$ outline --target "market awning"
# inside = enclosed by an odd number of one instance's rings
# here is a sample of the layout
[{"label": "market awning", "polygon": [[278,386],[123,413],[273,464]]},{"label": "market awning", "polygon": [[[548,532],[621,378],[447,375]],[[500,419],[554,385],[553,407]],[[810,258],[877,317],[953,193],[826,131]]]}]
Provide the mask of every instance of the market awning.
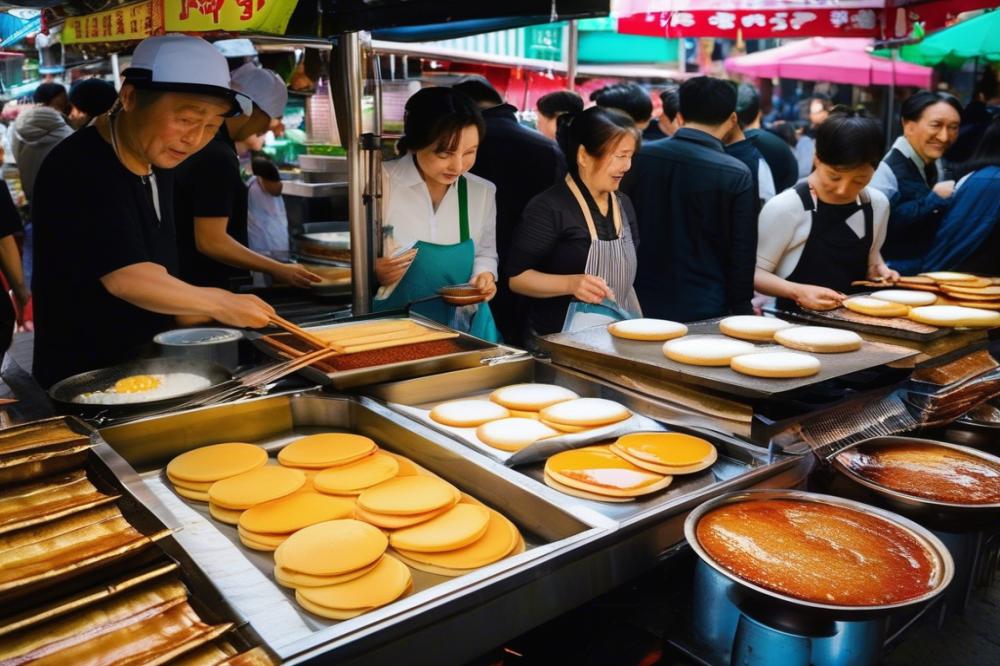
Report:
[{"label": "market awning", "polygon": [[821,81],[862,86],[885,85],[928,87],[931,83],[933,72],[931,68],[904,62],[896,62],[874,56],[867,51],[872,41],[862,38],[827,38],[817,37],[790,43],[786,45],[744,56],[733,57],[726,60],[725,66],[727,71],[765,78],[779,78]]},{"label": "market awning", "polygon": [[[977,58],[993,62],[1000,62],[1000,11],[991,11],[982,15],[957,24],[930,35],[918,43],[904,46],[900,49],[899,57],[903,60],[924,65],[935,65],[942,63],[957,66],[972,58]],[[875,52],[880,55],[889,54],[888,49]]]}]

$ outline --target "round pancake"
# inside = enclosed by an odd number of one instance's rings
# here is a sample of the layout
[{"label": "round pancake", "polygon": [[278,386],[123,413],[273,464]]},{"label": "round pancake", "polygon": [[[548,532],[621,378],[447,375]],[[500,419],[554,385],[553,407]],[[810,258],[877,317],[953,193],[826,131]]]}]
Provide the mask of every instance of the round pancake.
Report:
[{"label": "round pancake", "polygon": [[558,431],[537,420],[525,418],[508,418],[486,423],[480,426],[476,432],[477,437],[485,444],[506,451],[517,451],[543,438],[558,435]]},{"label": "round pancake", "polygon": [[910,319],[922,323],[934,326],[975,327],[985,327],[1000,326],[1000,312],[961,306],[936,305],[913,308],[910,312]]},{"label": "round pancake", "polygon": [[844,300],[841,305],[849,310],[870,316],[881,317],[905,317],[909,310],[908,306],[879,299],[865,296],[856,296]]},{"label": "round pancake", "polygon": [[491,564],[507,556],[517,545],[520,535],[513,523],[500,513],[487,508],[488,519],[486,528],[480,538],[466,546],[445,552],[412,551],[396,548],[397,552],[408,560],[454,569],[470,570]]},{"label": "round pancake", "polygon": [[942,286],[942,290],[947,293],[958,295],[963,298],[990,300],[1000,298],[1000,286],[992,285],[981,287],[970,287],[952,284],[947,284]]},{"label": "round pancake", "polygon": [[494,391],[490,396],[490,400],[510,410],[516,410],[526,412],[538,412],[546,407],[557,403],[575,399],[579,397],[575,392],[557,385],[547,384],[535,384],[527,383],[502,387]]},{"label": "round pancake", "polygon": [[302,471],[279,466],[265,466],[216,482],[209,491],[210,502],[220,507],[233,510],[244,510],[256,505],[289,495],[300,489],[306,483],[306,478]]},{"label": "round pancake", "polygon": [[197,448],[173,458],[168,464],[166,470],[168,478],[195,483],[213,482],[249,471],[262,466],[267,462],[268,456],[266,451],[257,445],[242,443],[222,443]]},{"label": "round pancake", "polygon": [[540,418],[539,422],[548,427],[565,434],[573,434],[593,429],[587,426],[577,426],[555,423]]},{"label": "round pancake", "polygon": [[525,411],[509,409],[510,417],[515,418],[526,418],[535,420],[539,420],[539,413],[536,411]]},{"label": "round pancake", "polygon": [[191,482],[182,480],[167,474],[168,481],[176,488],[178,487],[187,490],[203,493],[207,493],[214,481],[202,482]]},{"label": "round pancake", "polygon": [[278,461],[285,466],[318,469],[345,464],[358,460],[376,451],[377,447],[376,443],[368,437],[349,433],[323,433],[300,438],[286,445],[278,454]]},{"label": "round pancake", "polygon": [[568,486],[560,483],[547,473],[543,473],[544,482],[553,489],[565,494],[582,499],[594,501],[620,503],[626,503],[635,501],[635,497],[615,497],[593,493]]},{"label": "round pancake", "polygon": [[313,479],[314,486],[319,492],[337,495],[356,495],[367,488],[395,477],[399,469],[399,464],[395,458],[381,452],[377,452],[360,460],[321,471]]},{"label": "round pancake", "polygon": [[204,502],[209,502],[210,498],[207,492],[201,492],[187,489],[180,486],[173,486],[175,492],[182,497],[193,501]]},{"label": "round pancake", "polygon": [[740,373],[752,376],[766,378],[796,378],[812,376],[820,372],[821,366],[820,360],[810,355],[793,352],[764,352],[734,357],[731,362],[731,368]]},{"label": "round pancake", "polygon": [[340,584],[320,587],[307,587],[296,589],[296,599],[302,599],[323,609],[347,610],[370,609],[388,604],[402,596],[409,587],[412,581],[411,574],[407,566],[391,555],[385,555],[373,569],[363,575]]},{"label": "round pancake", "polygon": [[291,588],[306,587],[319,587],[344,583],[366,574],[376,567],[382,559],[381,557],[367,566],[344,574],[332,576],[315,576],[292,571],[275,564],[273,571],[276,581],[283,586]]},{"label": "round pancake", "polygon": [[454,427],[467,427],[474,428],[486,422],[509,417],[508,409],[494,402],[487,400],[458,400],[438,405],[432,409],[429,416],[433,420],[444,425]]},{"label": "round pancake", "polygon": [[896,289],[874,291],[870,297],[890,302],[906,305],[912,307],[932,304],[936,300],[936,296],[933,292]]},{"label": "round pancake", "polygon": [[720,336],[707,336],[688,337],[664,343],[663,352],[666,357],[677,362],[691,365],[706,366],[727,366],[732,357],[753,352],[756,348],[751,343]]},{"label": "round pancake", "polygon": [[611,424],[626,420],[631,417],[631,412],[622,405],[616,402],[600,398],[580,398],[575,400],[559,403],[539,411],[540,419],[543,423],[589,428]]},{"label": "round pancake", "polygon": [[301,597],[296,589],[296,603],[307,611],[315,615],[329,619],[338,621],[342,621],[355,618],[373,609],[371,608],[348,610],[342,610],[328,609],[313,603]]},{"label": "round pancake", "polygon": [[398,530],[391,535],[389,540],[391,547],[410,551],[429,552],[438,552],[449,551],[464,547],[476,541],[485,534],[490,520],[489,511],[484,507],[472,504],[459,503],[448,511],[430,520],[415,526]]},{"label": "round pancake", "polygon": [[293,572],[319,576],[339,575],[366,567],[383,555],[388,543],[387,537],[378,529],[366,523],[352,519],[341,519],[312,525],[294,533],[275,551],[275,563]]},{"label": "round pancake", "polygon": [[712,464],[717,458],[717,450],[710,442],[704,439],[683,433],[665,432],[653,432],[649,433],[633,433],[620,437],[613,445],[631,456],[657,465],[681,468],[696,466],[703,468]]},{"label": "round pancake", "polygon": [[434,511],[455,502],[456,489],[448,483],[436,477],[424,476],[413,476],[392,479],[364,491],[358,496],[357,503],[359,507],[368,512],[384,514],[409,516]]},{"label": "round pancake", "polygon": [[772,340],[777,331],[793,326],[793,324],[783,320],[772,317],[745,315],[728,317],[719,322],[720,332],[731,337],[749,341],[766,342]]},{"label": "round pancake", "polygon": [[717,459],[717,454],[713,454],[710,458],[708,458],[701,464],[685,466],[672,466],[662,465],[647,461],[633,456],[612,444],[609,447],[612,452],[638,467],[660,474],[670,476],[674,476],[697,473],[711,466]]},{"label": "round pancake", "polygon": [[561,452],[550,457],[545,463],[545,472],[560,484],[599,495],[607,495],[615,497],[633,497],[658,491],[668,486],[672,479],[643,469],[614,454],[608,446],[593,446]]},{"label": "round pancake", "polygon": [[315,492],[301,492],[256,505],[245,511],[240,518],[240,528],[252,533],[286,535],[315,523],[352,517],[354,509],[354,500],[330,496]]},{"label": "round pancake", "polygon": [[801,326],[787,329],[777,332],[774,337],[774,341],[790,349],[819,353],[839,353],[855,351],[861,348],[864,340],[855,332],[837,328],[814,326]]},{"label": "round pancake", "polygon": [[[471,569],[452,568],[439,566],[421,562],[409,558],[395,551],[395,555],[402,561],[413,569],[437,575],[449,577],[455,577],[460,576],[475,570],[475,568]],[[519,534],[513,548],[499,559],[503,559],[517,555],[525,552],[526,546],[523,538]]]},{"label": "round pancake", "polygon": [[238,525],[239,519],[242,513],[242,510],[232,510],[222,507],[220,507],[210,502],[209,505],[209,512],[212,517],[221,522],[232,525]]},{"label": "round pancake", "polygon": [[921,273],[919,275],[933,280],[938,283],[950,283],[973,282],[978,282],[979,278],[972,274],[948,271],[931,272]]},{"label": "round pancake", "polygon": [[241,538],[244,538],[263,545],[269,546],[272,550],[278,546],[286,540],[290,534],[274,534],[258,533],[246,530],[240,525],[238,525],[238,533]]},{"label": "round pancake", "polygon": [[664,341],[684,336],[688,331],[688,327],[683,324],[663,319],[641,318],[616,322],[608,325],[608,331],[612,336],[620,338],[641,341]]},{"label": "round pancake", "polygon": [[954,298],[955,294],[950,297],[941,297],[936,300],[935,305],[952,305],[991,310],[1000,310],[1000,301],[969,301]]},{"label": "round pancake", "polygon": [[253,550],[264,552],[273,552],[276,547],[267,543],[259,542],[241,533],[239,536],[240,541],[244,546]]},{"label": "round pancake", "polygon": [[404,456],[384,450],[379,451],[386,455],[393,457],[397,462],[398,467],[396,476],[414,476],[420,474],[420,470],[418,466],[409,459]]},{"label": "round pancake", "polygon": [[425,513],[402,516],[398,515],[381,514],[367,511],[359,506],[355,506],[354,517],[382,529],[394,530],[413,526],[431,519],[447,511],[459,501],[457,495],[453,502],[439,509]]}]

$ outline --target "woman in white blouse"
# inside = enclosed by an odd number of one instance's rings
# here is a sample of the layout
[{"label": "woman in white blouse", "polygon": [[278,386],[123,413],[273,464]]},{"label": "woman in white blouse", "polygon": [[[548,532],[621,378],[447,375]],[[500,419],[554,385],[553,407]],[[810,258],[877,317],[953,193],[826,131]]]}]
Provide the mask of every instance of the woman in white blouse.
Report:
[{"label": "woman in white blouse", "polygon": [[[385,238],[383,256],[376,261],[375,273],[381,287],[374,303],[376,310],[396,309],[435,295],[444,286],[467,283],[474,285],[488,302],[495,295],[497,270],[495,185],[468,172],[475,162],[477,149],[486,127],[474,102],[450,88],[434,87],[418,91],[405,104],[404,135],[397,144],[398,159],[383,164]],[[415,305],[413,311],[487,339],[496,341],[499,337],[486,301],[470,308],[455,308],[435,299]]]},{"label": "woman in white blouse", "polygon": [[815,310],[828,310],[838,307],[855,281],[865,279],[895,281],[900,275],[887,267],[880,250],[885,239],[890,205],[882,193],[868,186],[879,162],[883,136],[880,124],[874,119],[861,116],[849,110],[836,110],[817,130],[814,169],[806,179],[770,200],[761,211],[758,224],[758,242],[755,287],[758,292],[778,298],[778,309],[793,310],[797,307]]}]

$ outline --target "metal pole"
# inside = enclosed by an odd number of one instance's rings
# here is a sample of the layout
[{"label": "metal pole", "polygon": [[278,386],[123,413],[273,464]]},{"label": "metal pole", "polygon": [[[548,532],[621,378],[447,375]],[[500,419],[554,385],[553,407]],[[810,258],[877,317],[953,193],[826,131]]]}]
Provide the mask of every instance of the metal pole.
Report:
[{"label": "metal pole", "polygon": [[363,200],[365,177],[360,137],[362,129],[362,78],[361,47],[358,32],[340,34],[335,50],[334,63],[331,81],[340,81],[340,92],[344,95],[343,103],[338,106],[345,111],[338,115],[337,121],[347,154],[349,222],[351,238],[353,316],[368,314],[371,310],[370,273],[372,267],[369,232]]},{"label": "metal pole", "polygon": [[898,50],[894,47],[890,49],[891,56],[890,63],[890,80],[887,95],[887,113],[886,128],[887,130],[885,134],[886,140],[885,150],[888,152],[894,141],[894,136],[897,128],[894,126],[895,88],[895,84],[896,62]]},{"label": "metal pole", "polygon": [[578,27],[576,19],[569,22],[568,34],[567,57],[567,85],[569,90],[575,90],[578,62]]},{"label": "metal pole", "polygon": [[121,76],[119,60],[119,56],[117,52],[110,54],[110,61],[112,72],[114,88],[118,91],[120,91],[121,85]]}]

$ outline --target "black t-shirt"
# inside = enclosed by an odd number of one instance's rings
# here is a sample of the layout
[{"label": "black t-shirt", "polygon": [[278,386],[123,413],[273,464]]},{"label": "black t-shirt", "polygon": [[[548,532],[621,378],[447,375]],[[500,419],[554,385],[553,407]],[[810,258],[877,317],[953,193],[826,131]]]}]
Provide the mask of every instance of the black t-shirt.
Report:
[{"label": "black t-shirt", "polygon": [[34,235],[34,263],[33,284],[35,327],[33,374],[45,388],[63,378],[89,370],[117,364],[133,358],[154,335],[173,326],[173,318],[142,309],[109,294],[99,279],[123,267],[145,262],[159,263],[176,275],[176,244],[172,208],[172,177],[169,171],[156,170],[156,188],[159,192],[160,218],[154,206],[150,179],[134,175],[122,165],[95,127],[86,127],[62,141],[45,158],[36,178],[32,208]]},{"label": "black t-shirt", "polygon": [[[571,275],[584,273],[591,244],[590,232],[580,206],[565,181],[561,181],[529,201],[515,232],[506,265],[508,275],[515,277],[530,269],[549,274]],[[531,329],[535,334],[544,335],[559,332],[562,328],[571,296],[560,296],[546,299],[529,298],[528,318]],[[581,190],[591,210],[599,240],[613,240],[618,237],[615,231],[610,207],[606,216],[601,214],[587,189],[581,186]],[[639,239],[635,213],[629,198],[622,194],[618,194],[622,212],[628,221],[634,243],[638,246]]]},{"label": "black t-shirt", "polygon": [[195,285],[230,288],[236,283],[250,279],[248,271],[222,264],[197,251],[194,234],[194,217],[228,217],[227,233],[239,243],[248,246],[248,190],[240,175],[239,161],[234,144],[224,124],[214,139],[203,149],[175,169],[176,184],[174,199],[181,278]]},{"label": "black t-shirt", "polygon": [[776,193],[780,193],[788,188],[793,187],[798,180],[798,164],[794,153],[785,141],[773,133],[759,129],[747,129],[745,133],[746,138],[757,147],[770,168],[775,185]]},{"label": "black t-shirt", "polygon": [[22,223],[20,215],[14,202],[8,186],[4,180],[0,179],[0,239],[12,234],[22,231]]}]

